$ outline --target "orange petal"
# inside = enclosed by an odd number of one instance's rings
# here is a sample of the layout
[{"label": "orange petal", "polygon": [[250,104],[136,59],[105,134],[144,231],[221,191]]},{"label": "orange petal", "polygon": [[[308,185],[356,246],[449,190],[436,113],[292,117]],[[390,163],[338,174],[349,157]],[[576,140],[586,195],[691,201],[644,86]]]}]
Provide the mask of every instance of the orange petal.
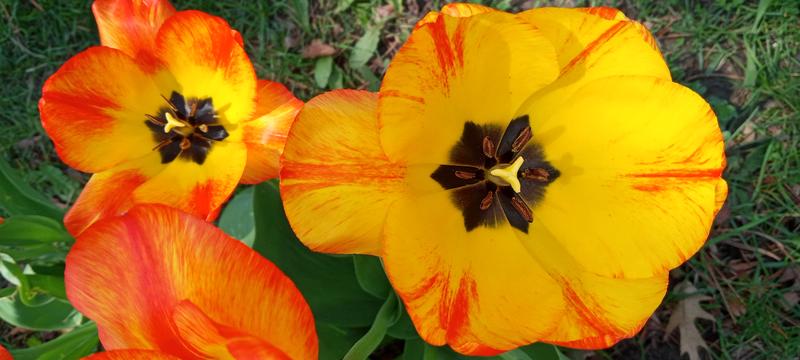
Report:
[{"label": "orange petal", "polygon": [[43,127],[52,140],[61,159],[70,166],[79,170],[92,173],[105,170],[125,161],[138,158],[151,151],[152,134],[144,124],[146,114],[152,113],[164,105],[157,86],[132,58],[120,51],[105,47],[93,47],[82,52],[68,60],[44,85],[39,107]]},{"label": "orange petal", "polygon": [[232,328],[216,323],[194,304],[187,300],[183,300],[175,307],[172,318],[176,325],[179,334],[194,353],[217,358],[225,358],[231,356],[235,359],[258,359],[291,360],[282,351],[264,341]]},{"label": "orange petal", "polygon": [[122,214],[137,203],[156,203],[168,205],[210,221],[215,219],[221,207],[237,186],[246,161],[246,149],[244,144],[224,140],[213,144],[203,165],[179,158],[168,164],[162,164],[158,152],[154,151],[139,159],[122,164],[111,169],[93,175],[76,202],[67,214],[64,221],[67,228],[75,237],[93,223],[103,218]]},{"label": "orange petal", "polygon": [[114,350],[93,354],[82,359],[87,360],[180,360],[180,358],[157,351],[143,350]]},{"label": "orange petal", "polygon": [[149,180],[149,174],[141,169],[125,164],[129,166],[121,166],[92,175],[76,201],[64,217],[64,224],[68,231],[76,237],[97,220],[122,214],[134,205],[132,194],[135,189]]},{"label": "orange petal", "polygon": [[148,69],[154,70],[158,65],[158,61],[154,54],[155,48],[155,40],[159,29],[165,20],[175,13],[175,9],[168,0],[97,0],[93,3],[92,8],[98,27],[100,40],[102,45],[120,50],[146,64]]},{"label": "orange petal", "polygon": [[258,85],[255,119],[243,124],[243,139],[248,149],[247,162],[241,182],[247,184],[255,184],[278,176],[280,157],[284,147],[289,130],[297,114],[303,106],[303,102],[298,99],[282,84],[266,80],[259,80]]},{"label": "orange petal", "polygon": [[156,40],[159,58],[163,62],[168,73],[161,73],[158,78],[162,87],[178,91],[187,98],[212,98],[214,107],[222,124],[234,124],[252,119],[256,104],[256,75],[251,62],[239,42],[240,37],[223,19],[198,11],[179,11],[162,24]]},{"label": "orange petal", "polygon": [[287,217],[298,238],[313,250],[336,253],[377,254],[380,247],[379,238],[388,206],[393,202],[402,183],[404,167],[389,161],[380,146],[376,116],[377,94],[362,91],[346,90],[336,90],[316,97],[307,103],[298,116],[290,133],[283,156],[281,175],[281,193]]},{"label": "orange petal", "polygon": [[[213,325],[223,337],[249,336],[269,344],[291,358],[302,359],[315,359],[317,355],[317,341],[312,314],[304,299],[292,282],[274,265],[247,247],[206,222],[165,206],[148,205],[134,207],[125,215],[100,222],[80,235],[67,257],[65,276],[68,297],[75,307],[97,323],[101,340],[106,349],[134,348],[159,350],[174,356],[193,359],[198,357],[191,352],[198,349],[204,340],[214,340],[213,333],[187,334],[187,324]],[[197,319],[197,310],[208,318]]]},{"label": "orange petal", "polygon": [[13,358],[6,348],[1,345],[0,346],[0,360],[13,360]]}]

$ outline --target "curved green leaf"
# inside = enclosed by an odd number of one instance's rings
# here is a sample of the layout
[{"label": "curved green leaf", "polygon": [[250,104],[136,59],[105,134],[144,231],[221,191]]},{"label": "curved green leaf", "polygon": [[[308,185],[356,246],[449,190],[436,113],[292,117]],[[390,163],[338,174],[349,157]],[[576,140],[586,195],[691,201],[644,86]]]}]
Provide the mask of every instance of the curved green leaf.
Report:
[{"label": "curved green leaf", "polygon": [[20,301],[19,296],[12,295],[0,299],[0,319],[15,326],[31,330],[50,331],[75,327],[80,323],[82,317],[69,303],[51,297],[38,306],[29,306]]},{"label": "curved green leaf", "polygon": [[0,245],[11,246],[25,246],[35,244],[58,242],[66,242],[73,241],[73,239],[60,223],[50,218],[36,215],[18,215],[6,219],[4,223],[0,225]]},{"label": "curved green leaf", "polygon": [[218,223],[220,229],[229,235],[241,241],[251,248],[255,239],[255,225],[253,203],[253,197],[254,191],[253,187],[248,187],[238,192],[228,203],[223,210]]},{"label": "curved green leaf", "polygon": [[353,258],[355,274],[358,282],[362,289],[367,292],[380,299],[385,299],[392,289],[386,276],[379,258],[374,256],[364,255],[354,255]]},{"label": "curved green leaf", "polygon": [[22,215],[28,215],[35,214],[45,216],[60,221],[63,217],[64,211],[58,208],[24,182],[14,170],[2,159],[0,159],[0,207],[3,207],[11,216]]},{"label": "curved green leaf", "polygon": [[99,342],[96,325],[92,322],[89,322],[80,326],[69,332],[64,334],[53,340],[37,346],[32,347],[28,349],[8,349],[15,360],[77,360],[96,351]]},{"label": "curved green leaf", "polygon": [[398,299],[396,295],[392,294],[387,297],[387,299],[381,307],[371,327],[367,333],[357,341],[344,357],[343,360],[366,360],[373,351],[378,347],[385,337],[388,327],[392,325],[399,317],[397,303]]}]

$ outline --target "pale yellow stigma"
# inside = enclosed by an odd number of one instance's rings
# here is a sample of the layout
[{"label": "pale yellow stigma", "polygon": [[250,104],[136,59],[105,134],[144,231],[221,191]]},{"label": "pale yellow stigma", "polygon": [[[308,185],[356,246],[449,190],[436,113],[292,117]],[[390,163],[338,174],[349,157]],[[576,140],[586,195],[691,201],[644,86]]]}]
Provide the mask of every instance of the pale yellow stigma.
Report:
[{"label": "pale yellow stigma", "polygon": [[495,177],[501,180],[511,186],[514,191],[518,193],[521,191],[521,184],[517,175],[521,166],[524,162],[524,159],[520,156],[511,164],[507,166],[503,167],[498,166],[490,170],[490,175]]},{"label": "pale yellow stigma", "polygon": [[183,122],[175,118],[168,112],[165,113],[165,118],[167,122],[165,126],[164,127],[164,133],[168,133],[173,129],[177,127],[183,127],[187,125]]}]

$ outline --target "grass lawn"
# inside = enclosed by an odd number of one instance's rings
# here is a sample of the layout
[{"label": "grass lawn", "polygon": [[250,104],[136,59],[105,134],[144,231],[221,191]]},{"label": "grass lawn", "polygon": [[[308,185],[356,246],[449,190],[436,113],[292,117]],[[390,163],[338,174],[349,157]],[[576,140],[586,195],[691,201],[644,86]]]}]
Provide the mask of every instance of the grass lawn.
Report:
[{"label": "grass lawn", "polygon": [[[672,288],[662,306],[639,335],[608,350],[587,354],[596,359],[680,359],[681,346],[704,345],[703,358],[735,359],[795,359],[800,353],[800,148],[800,2],[788,0],[628,1],[543,1],[497,0],[483,3],[512,12],[544,5],[567,6],[608,5],[621,8],[630,17],[644,23],[656,36],[670,66],[674,80],[697,91],[713,105],[725,136],[728,167],[725,173],[731,192],[705,247],[688,262],[670,275]],[[415,21],[429,10],[438,8],[442,2],[425,0],[186,0],[173,0],[177,9],[199,9],[225,18],[244,35],[247,50],[260,76],[285,83],[303,101],[328,89],[344,87],[375,90],[390,59],[408,35]],[[39,122],[37,105],[43,81],[72,55],[99,42],[88,0],[0,0],[0,130],[0,155],[22,173],[28,183],[62,206],[70,205],[88,177],[61,164]],[[6,327],[2,336],[5,343],[36,342],[53,334],[32,334]],[[697,315],[696,301],[687,300],[685,284],[693,285],[710,320],[686,321],[682,315]],[[676,312],[680,330],[665,334],[671,318]],[[312,57],[333,50],[333,56]],[[684,330],[696,326],[697,333]]]}]

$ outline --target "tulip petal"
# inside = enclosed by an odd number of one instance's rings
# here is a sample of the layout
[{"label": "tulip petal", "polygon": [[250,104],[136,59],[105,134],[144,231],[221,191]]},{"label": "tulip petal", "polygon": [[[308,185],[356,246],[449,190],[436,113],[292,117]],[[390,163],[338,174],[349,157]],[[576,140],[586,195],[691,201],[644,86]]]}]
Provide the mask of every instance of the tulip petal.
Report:
[{"label": "tulip petal", "polygon": [[93,173],[103,171],[123,162],[141,157],[151,151],[153,142],[151,133],[145,125],[146,115],[165,105],[158,87],[133,59],[119,50],[103,47],[93,47],[82,52],[70,59],[53,75],[45,82],[39,107],[43,127],[52,140],[61,159],[70,166],[81,171]]},{"label": "tulip petal", "polygon": [[440,11],[444,14],[455,17],[468,17],[484,13],[497,11],[490,7],[477,4],[465,3],[453,3],[444,5]]},{"label": "tulip petal", "polygon": [[387,71],[380,92],[379,116],[381,127],[381,141],[390,159],[410,163],[448,163],[450,149],[458,140],[465,122],[471,121],[477,124],[498,124],[504,126],[510,121],[523,101],[556,78],[558,70],[554,50],[541,32],[511,14],[498,11],[493,11],[467,17],[455,17],[440,13],[417,27],[395,57]]},{"label": "tulip petal", "polygon": [[255,119],[244,123],[242,133],[244,141],[247,147],[247,163],[241,181],[242,183],[251,184],[259,183],[268,179],[277,177],[279,173],[280,157],[286,142],[287,135],[297,114],[303,106],[303,102],[298,99],[283,85],[279,83],[265,80],[259,80],[258,85]]},{"label": "tulip petal", "polygon": [[608,277],[645,278],[664,273],[680,265],[696,252],[706,240],[714,215],[723,202],[727,187],[720,177],[725,166],[724,143],[715,115],[708,104],[691,90],[663,79],[643,77],[612,77],[589,83],[565,102],[570,105],[551,109],[546,102],[523,110],[537,119],[531,122],[535,140],[541,143],[548,159],[561,173],[561,177],[548,186],[543,200],[533,210],[535,223],[548,229],[576,260],[590,271]]},{"label": "tulip petal", "polygon": [[454,350],[467,355],[491,355],[536,341],[554,331],[562,317],[566,305],[559,285],[528,253],[507,223],[494,227],[479,227],[466,232],[462,214],[452,203],[449,192],[441,191],[431,194],[405,197],[393,205],[387,216],[383,252],[382,256],[387,274],[398,295],[402,298],[420,336],[433,345],[449,344]]},{"label": "tulip petal", "polygon": [[162,164],[158,152],[154,151],[142,158],[119,165],[113,168],[93,175],[64,219],[65,225],[71,234],[77,236],[92,224],[101,219],[122,214],[136,204],[145,203],[156,203],[168,205],[210,221],[215,219],[221,207],[235,189],[245,165],[247,153],[244,143],[228,142],[224,140],[213,144],[204,163],[200,165],[192,161],[179,159],[167,164]]},{"label": "tulip petal", "polygon": [[[537,219],[530,229],[530,236],[516,231],[517,238],[530,256],[547,271],[551,278],[558,282],[561,289],[560,294],[566,304],[566,311],[560,316],[556,330],[538,339],[541,341],[574,348],[593,349],[607,348],[623,339],[632,337],[637,333],[660,304],[667,289],[669,273],[665,272],[648,278],[628,279],[602,276],[587,270],[585,266],[572,257],[568,251]],[[538,299],[523,299],[532,306],[536,306]]]},{"label": "tulip petal", "polygon": [[147,69],[155,69],[158,65],[158,61],[153,52],[155,48],[155,41],[158,30],[166,19],[175,13],[175,9],[168,0],[96,0],[91,6],[97,23],[101,45],[121,50],[132,57],[147,65]]},{"label": "tulip petal", "polygon": [[441,14],[445,14],[454,17],[468,17],[484,13],[498,11],[493,8],[477,4],[467,3],[451,3],[443,6],[440,12],[432,11],[428,13],[420,20],[416,23],[415,28],[430,23],[435,23]]},{"label": "tulip petal", "polygon": [[143,350],[114,350],[94,354],[84,358],[84,360],[179,360],[180,358],[157,351]]},{"label": "tulip petal", "polygon": [[189,301],[183,300],[174,308],[173,319],[181,337],[195,354],[202,354],[204,358],[222,358],[231,357],[235,359],[259,359],[290,360],[283,352],[264,341],[247,334],[214,322],[200,309]]},{"label": "tulip petal", "polygon": [[64,220],[65,227],[73,236],[77,236],[98,220],[123,214],[135,204],[132,195],[134,190],[149,180],[153,175],[159,171],[160,166],[150,167],[138,167],[143,164],[160,162],[157,154],[153,153],[146,159],[128,162],[111,169],[93,175],[84,187],[76,201],[66,214]]},{"label": "tulip petal", "polygon": [[316,97],[307,103],[298,116],[289,135],[283,156],[281,175],[281,192],[286,213],[292,228],[305,245],[316,251],[343,253],[377,254],[380,247],[380,236],[388,206],[395,200],[397,192],[403,181],[403,167],[389,161],[381,148],[376,117],[377,94],[350,90],[337,90]]},{"label": "tulip petal", "polygon": [[256,89],[256,76],[252,65],[244,50],[237,40],[237,36],[225,20],[199,11],[182,11],[175,14],[164,22],[157,36],[157,51],[168,72],[162,72],[158,78],[163,88],[170,88],[181,93],[185,98],[211,98],[222,124],[233,124],[250,119],[255,109]]},{"label": "tulip petal", "polygon": [[382,258],[390,281],[404,302],[421,338],[434,345],[448,344],[458,352],[469,355],[490,355],[539,341],[587,349],[604,348],[636,334],[660,303],[666,291],[668,273],[641,279],[630,279],[604,277],[585,270],[543,227],[533,223],[531,238],[505,224],[494,227],[479,227],[466,232],[462,214],[452,203],[449,192],[408,195],[394,204],[387,217]]},{"label": "tulip petal", "polygon": [[1,345],[0,346],[0,360],[13,360],[13,358],[6,348]]},{"label": "tulip petal", "polygon": [[[168,205],[210,221],[215,219],[221,206],[230,196],[238,183],[245,165],[247,154],[244,143],[231,142],[227,139],[213,144],[204,163],[200,165],[192,161],[185,160],[173,161],[134,191],[133,198],[135,203],[158,203]],[[148,160],[148,168],[159,167],[154,161]]]},{"label": "tulip petal", "polygon": [[187,318],[206,325],[223,323],[225,336],[244,334],[252,334],[292,358],[312,359],[317,357],[317,341],[312,314],[304,299],[292,282],[274,265],[244,245],[204,221],[161,205],[136,206],[125,215],[100,222],[83,233],[67,256],[65,278],[68,297],[78,310],[97,322],[101,340],[106,350],[133,348],[159,350],[178,357],[195,358],[189,347],[195,348],[201,338],[213,339],[208,333],[185,335],[187,315],[201,311],[208,319]]},{"label": "tulip petal", "polygon": [[536,8],[520,13],[518,17],[536,26],[555,48],[560,69],[560,76],[557,80],[533,97],[539,103],[548,103],[548,106],[559,106],[584,84],[603,77],[623,75],[637,75],[659,77],[667,80],[671,79],[669,69],[657,47],[655,40],[650,33],[642,24],[628,19],[619,10],[603,7],[574,9],[560,8]]}]

